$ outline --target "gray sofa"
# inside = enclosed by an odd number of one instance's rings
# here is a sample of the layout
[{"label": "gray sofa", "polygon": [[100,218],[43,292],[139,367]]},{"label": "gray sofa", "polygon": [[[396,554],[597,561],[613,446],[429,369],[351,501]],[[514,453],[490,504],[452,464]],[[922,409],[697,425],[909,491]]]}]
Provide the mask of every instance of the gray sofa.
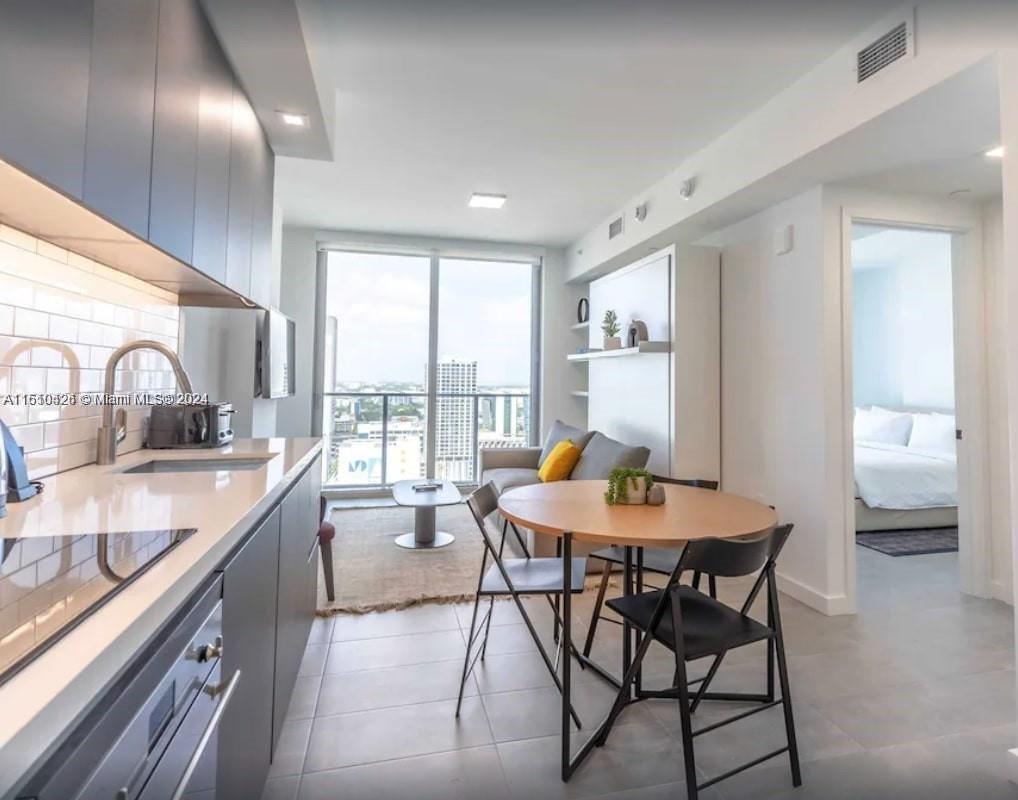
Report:
[{"label": "gray sofa", "polygon": [[[516,487],[539,483],[538,471],[552,449],[562,439],[571,439],[581,450],[581,457],[570,475],[571,480],[607,479],[611,470],[617,467],[644,468],[649,460],[650,452],[646,447],[626,445],[596,431],[586,431],[556,420],[549,431],[542,447],[518,448],[482,448],[480,452],[481,486],[491,481],[499,494]],[[534,556],[554,555],[554,538],[528,531],[528,544]]]}]

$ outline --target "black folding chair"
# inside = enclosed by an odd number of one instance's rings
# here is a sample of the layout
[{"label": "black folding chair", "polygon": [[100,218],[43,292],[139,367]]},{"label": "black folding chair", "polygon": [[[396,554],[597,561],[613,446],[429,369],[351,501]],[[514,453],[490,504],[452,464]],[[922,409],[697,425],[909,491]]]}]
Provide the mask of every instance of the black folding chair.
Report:
[{"label": "black folding chair", "polygon": [[[503,558],[508,526],[503,524],[499,546],[495,546],[487,519],[497,508],[497,493],[490,482],[478,489],[468,497],[467,503],[480,530],[484,544],[480,574],[467,645],[456,713],[459,716],[466,681],[478,661],[484,658],[496,597],[512,597],[547,668],[560,692],[562,687],[557,668],[557,662],[565,643],[560,641],[554,664],[548,654],[520,598],[524,596],[545,595],[554,614],[556,631],[562,626],[556,605],[551,598],[564,594],[564,563],[562,558],[530,558],[520,532],[512,526],[525,558]],[[583,593],[586,558],[571,558],[571,594]],[[478,616],[481,600],[486,597],[490,600],[484,617],[478,623]],[[580,719],[571,705],[570,712],[577,727],[581,727]],[[482,640],[479,650],[472,656],[479,636]],[[570,651],[577,653],[573,645],[569,642]],[[489,556],[493,562],[488,566]]]},{"label": "black folding chair", "polygon": [[[624,566],[625,560],[625,548],[614,546],[593,551],[588,557],[602,560],[604,564],[592,614],[583,650],[583,657],[590,657],[599,620],[621,625],[617,619],[603,615],[602,611],[611,573],[614,567]],[[680,551],[666,548],[644,548],[642,567],[643,571],[666,576],[670,575],[677,565]],[[653,482],[665,484],[679,485],[716,491],[719,485],[717,481],[701,479],[676,479],[660,476],[653,476]],[[709,576],[709,589],[711,597],[716,597],[716,584],[714,576]],[[701,578],[698,573],[693,575],[693,585],[699,587]]]},{"label": "black folding chair", "polygon": [[[644,635],[612,709],[596,740],[603,745],[614,721],[630,699],[630,690],[651,641],[657,641],[675,653],[676,683],[670,690],[643,696],[674,696],[679,703],[688,800],[696,800],[699,791],[784,753],[788,752],[794,787],[802,785],[775,575],[775,562],[793,527],[785,524],[764,535],[740,540],[713,539],[692,541],[685,546],[665,589],[608,600],[608,606]],[[693,739],[778,705],[783,706],[787,746],[766,754],[697,785]],[[768,650],[768,674],[772,667],[771,653],[775,653],[782,697],[744,693],[708,693],[708,688],[728,651],[760,641],[774,642]],[[711,576],[740,577],[760,572],[740,610],[736,610],[690,586],[678,584],[684,571],[697,571]],[[756,701],[762,705],[693,731],[690,717],[702,700]],[[747,614],[765,583],[767,588],[767,624],[762,624]],[[687,681],[686,662],[713,656],[709,670],[702,679]],[[699,682],[699,687],[691,699],[690,690]]]}]

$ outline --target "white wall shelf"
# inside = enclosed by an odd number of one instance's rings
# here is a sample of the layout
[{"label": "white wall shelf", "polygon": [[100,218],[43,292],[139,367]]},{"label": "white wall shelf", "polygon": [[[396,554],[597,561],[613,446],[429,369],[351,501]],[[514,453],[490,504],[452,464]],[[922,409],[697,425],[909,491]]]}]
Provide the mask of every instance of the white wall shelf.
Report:
[{"label": "white wall shelf", "polygon": [[583,331],[589,329],[590,324],[589,320],[585,322],[581,322],[575,323],[570,326],[572,331]]},{"label": "white wall shelf", "polygon": [[581,362],[609,358],[614,358],[654,353],[667,353],[671,350],[669,343],[664,341],[643,341],[636,347],[630,347],[613,350],[607,350],[582,353],[568,354],[567,359],[573,362]]}]

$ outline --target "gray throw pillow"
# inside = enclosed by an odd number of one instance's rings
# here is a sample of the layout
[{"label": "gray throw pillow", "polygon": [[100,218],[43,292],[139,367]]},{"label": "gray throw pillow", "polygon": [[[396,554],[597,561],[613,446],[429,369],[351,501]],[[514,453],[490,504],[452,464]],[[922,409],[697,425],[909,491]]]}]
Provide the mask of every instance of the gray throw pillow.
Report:
[{"label": "gray throw pillow", "polygon": [[582,451],[591,438],[592,433],[567,424],[557,419],[551,427],[544,442],[537,467],[541,466],[557,443],[568,438]]},{"label": "gray throw pillow", "polygon": [[587,444],[570,476],[570,480],[584,480],[607,479],[611,470],[617,467],[636,468],[644,468],[649,460],[650,451],[647,447],[629,446],[596,432]]}]

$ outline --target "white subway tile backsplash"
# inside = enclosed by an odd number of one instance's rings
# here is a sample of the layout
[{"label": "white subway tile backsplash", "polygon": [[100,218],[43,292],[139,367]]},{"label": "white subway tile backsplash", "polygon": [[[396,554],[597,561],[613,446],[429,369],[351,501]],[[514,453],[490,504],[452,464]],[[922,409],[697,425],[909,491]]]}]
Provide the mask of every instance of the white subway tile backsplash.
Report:
[{"label": "white subway tile backsplash", "polygon": [[[150,338],[176,349],[179,335],[179,312],[176,295],[2,224],[0,227],[0,420],[9,425],[24,450],[30,476],[36,479],[89,463],[95,460],[95,435],[99,422],[99,408],[79,405],[11,405],[8,395],[55,393],[97,393],[103,391],[103,371],[110,354],[123,343]],[[117,374],[123,387],[131,389],[173,390],[176,380],[162,356],[138,352],[125,360]],[[147,408],[128,411],[128,436],[119,449],[124,452],[141,447]],[[22,626],[50,624],[36,615]],[[17,646],[15,631],[7,633],[11,646]]]},{"label": "white subway tile backsplash", "polygon": [[[46,392],[52,394],[60,394],[72,392],[71,370],[56,368],[47,370],[46,387]],[[74,383],[78,383],[76,378]]]},{"label": "white subway tile backsplash", "polygon": [[16,366],[12,368],[11,394],[42,394],[46,392],[47,369],[41,368]]},{"label": "white subway tile backsplash", "polygon": [[47,314],[26,308],[16,308],[14,319],[14,335],[23,338],[47,338],[49,325],[49,318]]},{"label": "white subway tile backsplash", "polygon": [[14,245],[18,247],[36,252],[38,240],[34,237],[17,229],[10,227],[6,225],[0,224],[0,240]]},{"label": "white subway tile backsplash", "polygon": [[78,342],[83,344],[94,345],[103,345],[104,330],[102,325],[88,321],[79,321],[78,330]]},{"label": "white subway tile backsplash", "polygon": [[78,327],[79,323],[74,319],[67,317],[53,315],[49,319],[49,338],[60,342],[73,343],[77,342]]},{"label": "white subway tile backsplash", "polygon": [[37,245],[37,251],[39,255],[53,261],[66,264],[68,261],[69,254],[67,250],[52,244],[43,240],[38,240]]},{"label": "white subway tile backsplash", "polygon": [[43,450],[43,440],[44,442],[43,430],[44,426],[40,424],[30,425],[19,426],[17,440],[20,446],[27,451]]}]

